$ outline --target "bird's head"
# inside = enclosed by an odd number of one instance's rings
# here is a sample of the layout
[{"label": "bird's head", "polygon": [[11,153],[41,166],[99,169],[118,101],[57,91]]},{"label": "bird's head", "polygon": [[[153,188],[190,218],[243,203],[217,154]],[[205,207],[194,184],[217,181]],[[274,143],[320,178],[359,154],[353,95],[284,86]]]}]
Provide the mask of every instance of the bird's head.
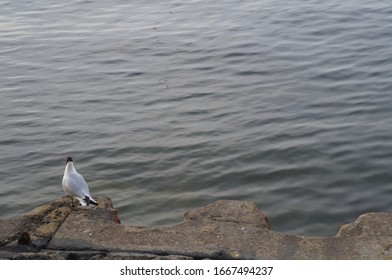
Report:
[{"label": "bird's head", "polygon": [[70,162],[74,162],[73,161],[72,157],[67,157],[66,158],[65,157],[66,163]]}]

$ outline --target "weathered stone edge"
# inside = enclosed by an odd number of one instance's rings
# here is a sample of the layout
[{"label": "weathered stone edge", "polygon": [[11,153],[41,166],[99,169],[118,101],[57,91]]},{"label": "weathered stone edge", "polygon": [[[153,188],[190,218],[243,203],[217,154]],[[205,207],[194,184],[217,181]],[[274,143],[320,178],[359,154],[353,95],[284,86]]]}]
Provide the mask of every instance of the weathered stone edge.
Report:
[{"label": "weathered stone edge", "polygon": [[64,197],[36,208],[17,219],[9,220],[0,220],[0,259],[392,259],[392,213],[370,213],[362,215],[353,223],[342,226],[336,237],[310,237],[289,235],[271,231],[267,217],[263,215],[254,203],[241,201],[218,201],[201,208],[185,213],[183,222],[174,226],[160,228],[136,227],[121,225],[117,212],[113,207],[110,199],[106,197],[97,197],[100,207],[77,207],[71,209]]}]

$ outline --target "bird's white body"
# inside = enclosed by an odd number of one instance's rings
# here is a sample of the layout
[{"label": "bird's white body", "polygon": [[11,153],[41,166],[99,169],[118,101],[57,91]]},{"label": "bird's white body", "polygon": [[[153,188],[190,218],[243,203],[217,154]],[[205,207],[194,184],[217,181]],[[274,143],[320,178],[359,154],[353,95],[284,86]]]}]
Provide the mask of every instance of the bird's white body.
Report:
[{"label": "bird's white body", "polygon": [[79,174],[74,167],[72,161],[67,161],[66,165],[63,178],[62,183],[63,188],[66,194],[78,199],[82,206],[86,206],[90,203],[97,205],[96,201],[90,195],[88,186],[82,175]]}]

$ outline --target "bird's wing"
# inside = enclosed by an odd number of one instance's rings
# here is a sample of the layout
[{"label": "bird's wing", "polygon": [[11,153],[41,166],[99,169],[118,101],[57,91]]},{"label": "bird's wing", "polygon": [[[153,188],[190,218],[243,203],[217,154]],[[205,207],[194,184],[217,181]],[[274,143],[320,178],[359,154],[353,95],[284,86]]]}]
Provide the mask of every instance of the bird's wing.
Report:
[{"label": "bird's wing", "polygon": [[82,176],[80,174],[76,173],[72,173],[66,178],[65,187],[72,196],[78,197],[83,199],[86,196],[90,196],[88,186],[86,182]]}]

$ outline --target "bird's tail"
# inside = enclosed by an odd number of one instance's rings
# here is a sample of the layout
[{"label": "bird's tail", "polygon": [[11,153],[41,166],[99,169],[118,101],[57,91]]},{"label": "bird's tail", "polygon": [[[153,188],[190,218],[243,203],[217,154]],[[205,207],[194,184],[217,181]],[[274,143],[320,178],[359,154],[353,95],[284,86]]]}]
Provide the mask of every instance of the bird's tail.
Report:
[{"label": "bird's tail", "polygon": [[98,205],[98,203],[94,200],[91,198],[87,196],[86,195],[84,199],[83,199],[88,207],[90,203],[94,205]]},{"label": "bird's tail", "polygon": [[90,203],[94,205],[98,206],[98,203],[95,201],[91,199],[90,198]]}]

